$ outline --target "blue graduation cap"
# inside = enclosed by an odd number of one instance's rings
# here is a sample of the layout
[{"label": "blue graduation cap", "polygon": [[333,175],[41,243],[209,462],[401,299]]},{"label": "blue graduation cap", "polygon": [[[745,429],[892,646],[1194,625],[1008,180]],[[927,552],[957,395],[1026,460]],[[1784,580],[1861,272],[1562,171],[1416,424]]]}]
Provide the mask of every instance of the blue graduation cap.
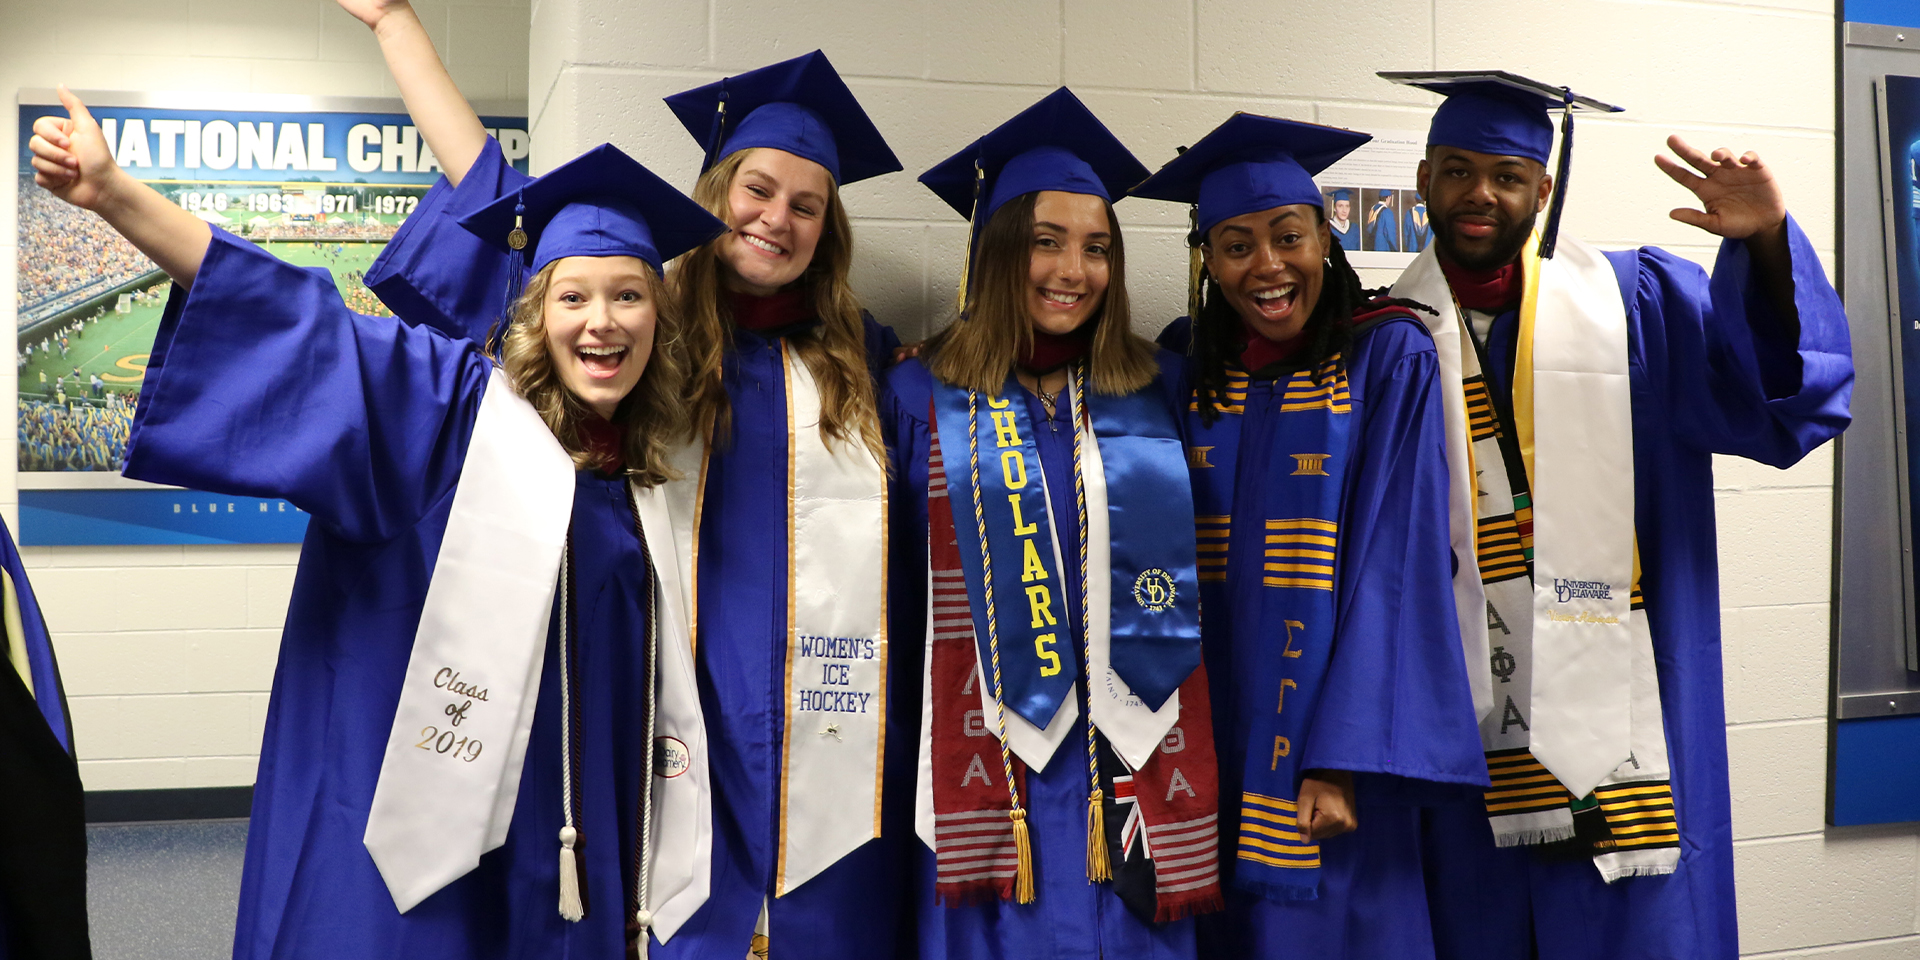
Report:
[{"label": "blue graduation cap", "polygon": [[817,51],[669,96],[664,100],[705,151],[702,173],[724,157],[744,149],[763,147],[779,149],[821,164],[840,186],[904,168],[822,51]]},{"label": "blue graduation cap", "polygon": [[[1111,203],[1148,176],[1149,171],[1069,89],[1063,86],[922,174],[918,180],[971,222],[970,253],[977,242],[981,228],[1002,205],[1024,194],[1047,190],[1092,195]],[[960,296],[964,308],[970,277],[963,277]]]},{"label": "blue graduation cap", "polygon": [[1324,196],[1312,177],[1373,138],[1369,135],[1340,128],[1238,112],[1130,191],[1134,196],[1196,204],[1194,227],[1198,239],[1204,239],[1211,227],[1233,217],[1287,205],[1308,204],[1322,209]]},{"label": "blue graduation cap", "polygon": [[1428,146],[1449,146],[1493,155],[1526,157],[1546,165],[1552,152],[1553,127],[1549,111],[1562,109],[1561,146],[1547,222],[1541,233],[1540,257],[1552,257],[1570,168],[1574,111],[1622,112],[1624,108],[1573,93],[1568,87],[1556,87],[1503,71],[1386,71],[1377,74],[1388,81],[1426,89],[1447,98],[1435,112],[1428,138]]},{"label": "blue graduation cap", "polygon": [[532,247],[529,269],[509,269],[507,306],[511,308],[527,274],[537,272],[559,258],[574,256],[631,256],[641,259],[660,274],[665,262],[728,231],[724,222],[611,144],[601,144],[462,219],[459,225],[496,247],[510,252],[515,260],[526,260],[526,249]]}]

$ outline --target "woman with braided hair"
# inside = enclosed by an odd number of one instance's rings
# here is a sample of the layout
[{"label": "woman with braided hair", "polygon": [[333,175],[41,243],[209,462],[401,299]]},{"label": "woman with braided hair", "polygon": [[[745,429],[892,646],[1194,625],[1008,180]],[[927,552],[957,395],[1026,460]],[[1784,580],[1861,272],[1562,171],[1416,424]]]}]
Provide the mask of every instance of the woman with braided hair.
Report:
[{"label": "woman with braided hair", "polygon": [[1187,353],[1186,431],[1197,525],[1206,668],[1214,679],[1215,738],[1220,756],[1226,911],[1200,922],[1202,955],[1432,958],[1417,833],[1422,795],[1487,783],[1452,600],[1442,399],[1435,348],[1412,303],[1369,299],[1331,234],[1313,175],[1370,138],[1350,131],[1239,113],[1134,189],[1133,195],[1194,204],[1191,316],[1168,326],[1160,342]]}]

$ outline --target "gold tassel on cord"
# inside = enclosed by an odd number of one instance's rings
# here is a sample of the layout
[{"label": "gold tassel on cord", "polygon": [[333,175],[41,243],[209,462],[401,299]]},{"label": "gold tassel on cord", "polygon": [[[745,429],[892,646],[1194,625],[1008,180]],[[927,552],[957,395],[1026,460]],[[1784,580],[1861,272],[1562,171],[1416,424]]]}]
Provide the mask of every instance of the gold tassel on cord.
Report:
[{"label": "gold tassel on cord", "polygon": [[1104,882],[1113,879],[1105,833],[1103,791],[1097,788],[1089,795],[1088,803],[1087,874],[1090,882]]},{"label": "gold tassel on cord", "polygon": [[572,826],[565,826],[560,832],[561,848],[559,858],[559,912],[566,921],[577,922],[584,918],[585,914],[574,847],[577,841],[577,831]]},{"label": "gold tassel on cord", "polygon": [[1027,812],[1016,807],[1010,816],[1014,819],[1014,850],[1020,854],[1020,866],[1014,869],[1014,902],[1033,902],[1033,841],[1027,840]]},{"label": "gold tassel on cord", "polygon": [[[1190,254],[1188,276],[1188,316],[1192,322],[1197,323],[1200,304],[1202,285],[1201,281],[1204,265],[1201,246],[1196,243],[1190,247]],[[1190,237],[1197,228],[1197,206],[1190,213]]]},{"label": "gold tassel on cord", "polygon": [[1033,871],[1033,861],[1025,809],[1016,808],[1009,813],[1013,821],[1017,858],[1015,885],[1015,901],[1021,904],[1033,903],[1036,898]]}]

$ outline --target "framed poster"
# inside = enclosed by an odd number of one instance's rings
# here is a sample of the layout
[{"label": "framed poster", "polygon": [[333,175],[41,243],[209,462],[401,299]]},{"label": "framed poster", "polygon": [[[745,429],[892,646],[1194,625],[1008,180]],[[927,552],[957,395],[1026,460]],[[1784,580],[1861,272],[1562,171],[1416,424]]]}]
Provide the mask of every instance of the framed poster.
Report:
[{"label": "framed poster", "polygon": [[1356,267],[1403,269],[1431,242],[1432,234],[1424,201],[1415,190],[1418,165],[1424,159],[1426,134],[1421,131],[1375,131],[1374,138],[1314,178],[1321,190],[1331,232],[1338,238],[1350,264]]},{"label": "framed poster", "polygon": [[[23,90],[19,96],[18,291],[17,315],[19,539],[22,545],[299,542],[304,535],[306,515],[284,501],[218,496],[139,483],[119,476],[145,366],[171,285],[163,273],[96,216],[65,204],[34,184],[27,149],[33,122],[43,115],[66,116],[52,90]],[[191,213],[301,266],[326,268],[352,310],[375,315],[389,312],[361,281],[380,251],[440,174],[437,162],[397,100],[267,96],[186,98],[110,92],[81,92],[121,166]],[[524,172],[530,147],[523,108],[476,105],[510,161]]]}]

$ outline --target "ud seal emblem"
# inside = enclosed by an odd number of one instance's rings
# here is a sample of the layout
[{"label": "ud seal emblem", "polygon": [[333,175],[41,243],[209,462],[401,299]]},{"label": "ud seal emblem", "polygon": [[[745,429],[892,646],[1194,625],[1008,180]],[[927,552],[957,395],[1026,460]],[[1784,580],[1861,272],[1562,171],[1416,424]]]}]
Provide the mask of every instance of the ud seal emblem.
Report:
[{"label": "ud seal emblem", "polygon": [[1133,597],[1142,608],[1152,612],[1163,612],[1173,607],[1177,594],[1175,581],[1172,574],[1160,568],[1148,568],[1137,577],[1133,586]]},{"label": "ud seal emblem", "polygon": [[664,779],[672,779],[685,773],[690,765],[690,752],[682,740],[669,736],[660,736],[655,739],[654,774]]}]

